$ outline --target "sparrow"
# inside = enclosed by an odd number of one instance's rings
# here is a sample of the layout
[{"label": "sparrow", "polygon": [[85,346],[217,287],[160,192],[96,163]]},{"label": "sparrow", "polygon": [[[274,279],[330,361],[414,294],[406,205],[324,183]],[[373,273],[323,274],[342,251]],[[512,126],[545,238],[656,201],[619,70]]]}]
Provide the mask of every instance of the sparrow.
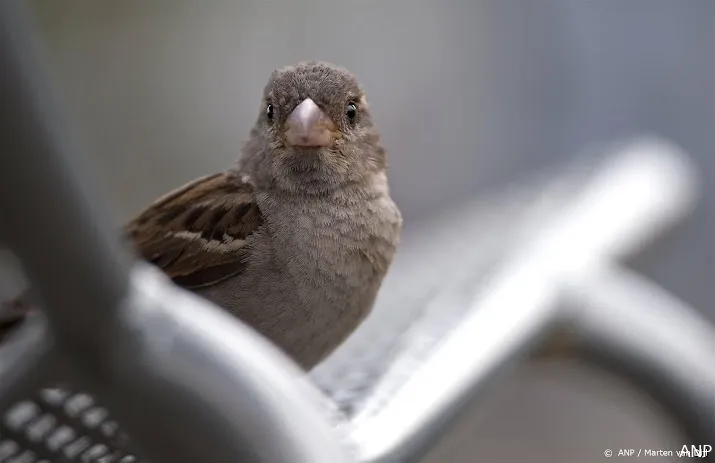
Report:
[{"label": "sparrow", "polygon": [[[226,171],[201,177],[161,197],[126,225],[123,233],[139,257],[162,270],[177,285],[198,294],[239,318],[277,345],[298,364],[308,370],[320,362],[347,338],[368,314],[398,246],[402,228],[402,217],[389,192],[386,156],[365,95],[355,76],[345,69],[325,62],[303,62],[273,71],[264,89],[258,116],[236,165]],[[11,326],[29,305],[14,301],[0,318],[0,325]]]}]

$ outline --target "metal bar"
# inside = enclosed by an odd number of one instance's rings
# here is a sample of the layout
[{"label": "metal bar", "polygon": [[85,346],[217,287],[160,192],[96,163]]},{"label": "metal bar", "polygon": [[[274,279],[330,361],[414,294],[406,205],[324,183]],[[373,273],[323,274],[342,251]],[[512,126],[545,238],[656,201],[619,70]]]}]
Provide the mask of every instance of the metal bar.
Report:
[{"label": "metal bar", "polygon": [[673,146],[654,139],[644,139],[622,147],[584,188],[581,195],[525,249],[517,249],[512,260],[505,265],[477,296],[468,315],[388,401],[377,389],[374,399],[354,418],[351,436],[359,450],[360,460],[366,462],[411,461],[417,458],[441,436],[457,418],[465,402],[473,400],[492,380],[511,366],[541,339],[560,317],[559,304],[563,283],[585,277],[593,266],[603,261],[622,258],[637,250],[683,217],[695,199],[695,175],[683,154]]},{"label": "metal bar", "polygon": [[2,219],[2,237],[18,256],[28,277],[35,285],[52,328],[67,346],[79,345],[86,355],[81,358],[89,361],[93,356],[84,347],[91,346],[95,351],[105,339],[102,333],[109,331],[116,310],[127,291],[127,259],[120,251],[115,232],[109,227],[104,215],[93,200],[95,194],[78,180],[75,151],[68,137],[39,64],[38,55],[27,27],[28,21],[18,1],[0,1],[0,66],[3,70],[0,88],[0,122],[3,144],[2,167],[0,171],[0,215]]},{"label": "metal bar", "polygon": [[166,277],[154,268],[142,265],[133,272],[132,293],[122,313],[122,323],[132,335],[119,339],[114,348],[114,384],[103,391],[119,421],[127,424],[127,432],[140,443],[147,455],[155,461],[188,462],[204,461],[219,462],[251,461],[266,462],[338,463],[354,461],[346,452],[323,410],[323,397],[300,369],[273,345],[230,315],[191,293],[176,290]]},{"label": "metal bar", "polygon": [[[586,360],[601,366],[627,380],[659,402],[691,440],[691,444],[713,444],[715,439],[715,331],[712,324],[689,307],[646,279],[626,268],[611,266],[596,269],[590,277],[574,282],[567,300],[572,305],[567,322],[578,338],[578,353]],[[712,454],[706,458],[715,459]]]},{"label": "metal bar", "polygon": [[46,321],[38,316],[25,321],[19,330],[10,337],[0,348],[0,410],[4,410],[14,401],[25,396],[33,394],[35,390],[57,370],[57,364],[53,365],[57,359],[51,354],[53,348]]}]

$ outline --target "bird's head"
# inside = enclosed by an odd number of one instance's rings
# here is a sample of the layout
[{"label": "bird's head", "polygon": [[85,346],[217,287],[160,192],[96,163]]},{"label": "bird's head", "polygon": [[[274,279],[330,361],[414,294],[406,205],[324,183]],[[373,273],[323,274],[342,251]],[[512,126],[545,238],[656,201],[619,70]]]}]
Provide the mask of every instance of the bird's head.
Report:
[{"label": "bird's head", "polygon": [[328,63],[306,62],[274,71],[264,89],[259,115],[244,150],[243,164],[258,182],[275,186],[292,192],[324,193],[351,183],[363,182],[385,170],[385,153],[380,143],[379,135],[373,123],[365,95],[354,76],[346,70]]}]

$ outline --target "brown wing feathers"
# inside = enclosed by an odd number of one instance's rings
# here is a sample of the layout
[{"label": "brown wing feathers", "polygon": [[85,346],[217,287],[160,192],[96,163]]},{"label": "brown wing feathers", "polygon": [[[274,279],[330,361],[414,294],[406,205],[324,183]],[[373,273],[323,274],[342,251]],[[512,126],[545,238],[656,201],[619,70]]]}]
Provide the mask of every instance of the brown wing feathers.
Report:
[{"label": "brown wing feathers", "polygon": [[127,232],[137,251],[144,259],[160,268],[179,285],[190,288],[209,285],[241,272],[244,267],[245,253],[243,249],[246,238],[262,224],[262,217],[254,199],[253,192],[250,186],[231,173],[222,173],[203,177],[159,199],[127,226]]},{"label": "brown wing feathers", "polygon": [[[127,225],[126,232],[140,256],[160,268],[178,285],[188,288],[195,288],[210,285],[241,272],[245,266],[245,255],[244,244],[247,237],[261,226],[263,218],[254,200],[252,188],[232,173],[220,173],[198,179],[160,198],[141,214]],[[0,342],[33,310],[28,291],[12,301],[0,303]]]}]

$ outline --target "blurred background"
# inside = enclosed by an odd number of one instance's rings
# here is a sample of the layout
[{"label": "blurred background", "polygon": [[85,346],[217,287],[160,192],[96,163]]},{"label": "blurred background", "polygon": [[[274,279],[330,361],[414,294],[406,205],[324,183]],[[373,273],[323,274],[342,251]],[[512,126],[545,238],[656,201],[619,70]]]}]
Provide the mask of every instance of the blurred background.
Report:
[{"label": "blurred background", "polygon": [[[636,261],[633,265],[715,321],[711,286],[715,262],[715,53],[715,3],[708,0],[628,0],[457,1],[397,0],[335,3],[325,0],[286,1],[94,0],[34,1],[34,6],[56,84],[83,148],[90,154],[93,178],[107,194],[119,225],[159,195],[199,175],[225,169],[234,162],[258,110],[263,86],[272,69],[301,60],[327,60],[353,70],[364,84],[389,153],[391,189],[406,219],[406,234],[412,233],[422,222],[464,200],[487,194],[569,160],[590,144],[647,131],[670,138],[692,155],[704,179],[704,197],[686,224]],[[448,435],[425,461],[470,462],[474,461],[601,462],[605,448],[680,448],[680,441],[653,406],[598,373],[570,366],[554,365],[520,370]]]}]

